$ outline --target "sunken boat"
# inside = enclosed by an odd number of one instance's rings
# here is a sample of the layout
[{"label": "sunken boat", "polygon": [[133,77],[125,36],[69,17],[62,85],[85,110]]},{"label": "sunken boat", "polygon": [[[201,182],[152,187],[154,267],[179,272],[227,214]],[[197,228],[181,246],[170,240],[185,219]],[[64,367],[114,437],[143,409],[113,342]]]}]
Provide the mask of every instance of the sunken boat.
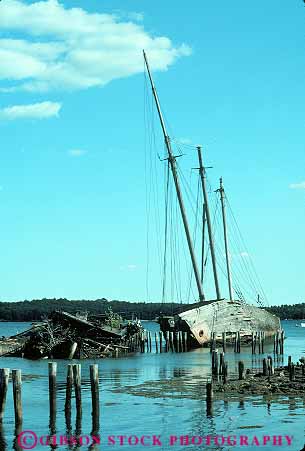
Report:
[{"label": "sunken boat", "polygon": [[162,161],[166,160],[171,173],[180,211],[192,266],[193,274],[198,292],[198,302],[182,312],[169,316],[159,316],[158,322],[166,340],[169,332],[173,332],[175,337],[180,331],[189,333],[189,346],[194,347],[208,345],[213,340],[222,340],[224,335],[229,339],[234,337],[238,332],[242,344],[248,344],[253,334],[263,333],[265,338],[272,337],[281,329],[280,319],[265,309],[261,294],[257,293],[257,305],[249,304],[238,286],[234,287],[232,277],[226,216],[226,195],[221,177],[219,187],[216,191],[219,196],[221,208],[225,262],[225,276],[227,281],[229,297],[225,299],[221,294],[215,250],[214,236],[212,222],[210,215],[208,190],[206,184],[206,168],[203,163],[202,151],[200,146],[197,147],[198,159],[198,168],[203,199],[203,219],[202,223],[203,237],[205,228],[207,228],[210,255],[212,264],[213,276],[216,295],[215,299],[211,300],[206,299],[203,286],[204,254],[202,249],[201,262],[201,273],[200,273],[196,254],[180,184],[179,173],[177,169],[177,158],[183,155],[175,155],[172,146],[172,140],[167,131],[161,108],[159,99],[145,51],[143,51],[145,64],[163,135],[166,151],[166,157]]}]

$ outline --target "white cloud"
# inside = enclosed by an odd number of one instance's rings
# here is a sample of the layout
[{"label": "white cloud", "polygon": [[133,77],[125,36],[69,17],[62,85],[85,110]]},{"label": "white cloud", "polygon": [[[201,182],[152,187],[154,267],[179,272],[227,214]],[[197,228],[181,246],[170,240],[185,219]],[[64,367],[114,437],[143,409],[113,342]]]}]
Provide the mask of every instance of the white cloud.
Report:
[{"label": "white cloud", "polygon": [[302,182],[293,184],[291,184],[288,186],[292,189],[305,189],[305,181]]},{"label": "white cloud", "polygon": [[87,153],[86,150],[78,149],[72,149],[68,151],[69,155],[74,157],[78,157],[83,155]]},{"label": "white cloud", "polygon": [[2,109],[0,109],[0,119],[6,120],[27,119],[43,119],[55,116],[56,118],[61,108],[61,103],[46,101],[40,103],[21,105],[10,106]]},{"label": "white cloud", "polygon": [[[141,13],[128,13],[125,20],[113,14],[89,13],[81,8],[66,8],[56,0],[40,1],[28,4],[20,0],[8,0],[0,3],[0,31],[9,33],[10,38],[0,39],[0,80],[7,81],[2,90],[8,92],[20,89],[30,91],[68,90],[83,89],[95,86],[102,86],[115,79],[132,75],[143,71],[142,49],[146,49],[152,70],[165,70],[180,57],[190,55],[191,49],[185,44],[175,47],[168,37],[155,37],[148,33],[139,22],[143,17]],[[13,32],[18,33],[18,39],[11,38]]]}]

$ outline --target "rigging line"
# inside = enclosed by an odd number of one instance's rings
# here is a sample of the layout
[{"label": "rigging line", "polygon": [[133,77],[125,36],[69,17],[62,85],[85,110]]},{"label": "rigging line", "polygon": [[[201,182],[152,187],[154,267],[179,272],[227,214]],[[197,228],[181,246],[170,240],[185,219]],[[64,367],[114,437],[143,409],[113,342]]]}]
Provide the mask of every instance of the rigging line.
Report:
[{"label": "rigging line", "polygon": [[180,259],[179,256],[177,242],[177,206],[178,208],[177,201],[175,204],[173,201],[172,208],[173,220],[174,228],[172,236],[173,238],[173,269],[174,285],[177,298],[178,301],[181,300],[181,294],[179,297],[179,286],[178,282],[180,274],[178,270],[178,264]]},{"label": "rigging line", "polygon": [[[179,257],[177,260],[177,269],[178,273],[177,280],[179,292],[180,300],[181,304],[182,302],[182,296],[181,277],[180,256],[180,247],[179,238],[177,234],[175,233],[176,250],[177,254]],[[178,209],[178,203],[176,202],[175,214],[176,218],[176,224],[178,223],[177,219],[179,214]]]},{"label": "rigging line", "polygon": [[194,208],[194,204],[196,207],[196,200],[193,195],[192,191],[191,191],[187,181],[179,165],[177,163],[177,170],[180,177],[181,183],[183,185],[184,189],[184,191],[188,200],[191,210],[194,216],[195,218],[196,216],[196,208]]},{"label": "rigging line", "polygon": [[150,163],[151,197],[151,201],[152,209],[154,206],[154,224],[156,232],[155,238],[156,242],[156,247],[157,255],[159,262],[160,280],[162,280],[162,261],[161,238],[161,224],[159,208],[160,204],[159,199],[159,186],[157,176],[158,171],[157,170],[156,145],[155,122],[154,120],[155,116],[154,101],[151,95],[149,96],[150,102],[149,108],[150,128]]},{"label": "rigging line", "polygon": [[150,213],[151,209],[150,190],[148,184],[148,172],[149,147],[149,134],[148,127],[149,129],[148,118],[148,95],[146,74],[144,69],[144,77],[143,81],[144,93],[143,99],[144,107],[143,105],[144,113],[144,152],[145,180],[146,202],[146,296],[148,301],[150,299],[149,282],[150,255],[150,243],[149,239],[150,233]]},{"label": "rigging line", "polygon": [[[196,248],[197,229],[198,224],[198,220],[199,202],[199,193],[200,181],[198,177],[197,188],[197,195],[196,206],[195,219],[195,223],[193,233],[193,238],[194,248]],[[189,293],[188,291],[189,295],[191,290],[192,278],[193,274],[191,273],[190,283],[189,288]]]},{"label": "rigging line", "polygon": [[[238,241],[236,240],[233,241],[233,238],[235,238],[235,234],[231,233],[230,235],[232,238],[233,247],[231,243],[232,249],[234,246],[234,250],[236,250],[236,253],[239,258],[235,260],[235,264],[237,261],[239,266],[244,273],[248,280],[248,282],[252,288],[256,299],[257,293],[261,292],[261,289],[250,269],[247,264],[246,260],[243,256],[240,249]],[[231,228],[231,222],[230,224],[230,230]],[[243,248],[244,250],[244,245]]]},{"label": "rigging line", "polygon": [[232,238],[228,241],[230,241],[230,246],[233,250],[237,257],[233,259],[234,268],[238,267],[243,275],[245,282],[247,279],[247,282],[251,287],[255,293],[257,293],[257,289],[256,285],[247,268],[245,260],[241,254],[240,250],[237,244],[233,238]]},{"label": "rigging line", "polygon": [[[242,275],[242,279],[244,279],[243,273],[242,269],[240,274],[240,272],[236,267],[234,264],[233,269],[233,276],[236,277],[237,277],[236,271],[239,272],[239,276]],[[222,260],[224,260],[223,251],[219,251],[219,245],[218,247],[218,253],[220,254],[219,257],[221,257]],[[235,251],[235,246],[232,246],[232,244],[230,244],[231,249],[234,249]],[[217,218],[217,223],[219,228],[219,218]],[[217,195],[216,198],[219,202],[219,199]],[[233,261],[235,261],[234,258]],[[251,282],[250,285],[252,285]],[[249,279],[248,282],[249,284]],[[217,243],[217,240],[216,241]],[[253,286],[252,287],[253,289]]]},{"label": "rigging line", "polygon": [[[234,215],[229,201],[227,199],[227,203],[231,212],[231,214],[236,225],[236,227],[238,231],[243,245],[244,245],[245,249],[248,253],[250,255],[250,253],[249,253],[244,240],[241,232],[239,228],[236,220]],[[255,267],[253,262],[250,256],[250,263],[252,267],[253,271],[256,276],[257,280],[266,301],[268,301],[268,299],[264,290],[261,283]]]},{"label": "rigging line", "polygon": [[165,201],[165,223],[164,244],[164,249],[163,270],[162,291],[162,303],[166,302],[165,301],[166,281],[166,272],[167,254],[167,250],[168,228],[168,205],[169,183],[169,163],[168,161],[167,168],[166,184]]}]

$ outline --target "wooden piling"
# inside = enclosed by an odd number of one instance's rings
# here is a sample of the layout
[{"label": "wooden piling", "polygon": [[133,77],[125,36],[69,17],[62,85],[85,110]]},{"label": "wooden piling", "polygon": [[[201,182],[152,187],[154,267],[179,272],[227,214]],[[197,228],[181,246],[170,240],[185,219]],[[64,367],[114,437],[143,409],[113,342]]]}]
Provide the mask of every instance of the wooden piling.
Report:
[{"label": "wooden piling", "polygon": [[73,367],[73,372],[74,386],[76,402],[76,413],[77,423],[79,424],[81,423],[82,413],[82,407],[81,386],[81,365],[79,364],[74,364]]},{"label": "wooden piling", "polygon": [[223,375],[224,369],[224,356],[225,356],[224,352],[220,352],[219,359],[219,375]]},{"label": "wooden piling", "polygon": [[92,405],[92,433],[97,433],[99,429],[99,418],[100,414],[99,405],[99,384],[98,369],[98,365],[96,364],[91,364],[90,367],[90,381],[91,385]]},{"label": "wooden piling", "polygon": [[212,415],[213,407],[212,409],[213,401],[213,386],[212,382],[207,382],[206,387],[206,401],[207,415],[210,416]]},{"label": "wooden piling", "polygon": [[155,333],[155,346],[156,352],[157,354],[159,350],[158,347],[158,335],[156,331]]},{"label": "wooden piling", "polygon": [[50,420],[50,425],[52,429],[55,426],[56,418],[56,385],[57,367],[57,363],[55,362],[49,362],[48,364],[49,386],[49,398]]},{"label": "wooden piling", "polygon": [[241,351],[241,344],[240,331],[238,331],[237,334],[237,352],[240,353]]},{"label": "wooden piling", "polygon": [[71,403],[73,384],[73,365],[69,364],[67,367],[66,389],[65,410],[66,424],[71,426]]},{"label": "wooden piling", "polygon": [[268,376],[268,369],[267,360],[265,357],[263,360],[263,374],[264,376]]},{"label": "wooden piling", "polygon": [[258,331],[258,346],[259,354],[261,354],[261,331]]},{"label": "wooden piling", "polygon": [[295,379],[295,367],[294,363],[291,363],[291,364],[289,368],[289,379],[290,381],[294,381]]},{"label": "wooden piling", "polygon": [[178,331],[178,352],[182,352],[183,351],[182,344],[182,332],[180,331]]},{"label": "wooden piling", "polygon": [[252,348],[252,354],[255,354],[255,336],[253,331],[252,333],[252,337],[250,338],[252,338],[251,342]]},{"label": "wooden piling", "polygon": [[223,383],[226,384],[228,375],[228,362],[224,362],[223,373]]},{"label": "wooden piling", "polygon": [[262,334],[261,350],[262,354],[264,354],[264,350],[265,338],[265,331],[263,331]]},{"label": "wooden piling", "polygon": [[219,375],[218,374],[218,352],[217,350],[213,350],[212,353],[212,374],[215,376]]},{"label": "wooden piling", "polygon": [[174,351],[174,332],[171,331],[170,334],[170,348],[173,353]]},{"label": "wooden piling", "polygon": [[168,331],[166,331],[166,352],[169,352],[170,348],[170,332]]},{"label": "wooden piling", "polygon": [[226,350],[226,332],[222,332],[222,345],[223,351],[225,354]]},{"label": "wooden piling", "polygon": [[210,353],[212,353],[216,348],[216,335],[214,331],[212,334],[211,332],[210,347]]},{"label": "wooden piling", "polygon": [[279,331],[277,331],[275,337],[275,354],[277,355],[279,352]]},{"label": "wooden piling", "polygon": [[4,415],[8,385],[9,377],[10,370],[7,368],[1,368],[0,371],[0,423],[2,423],[4,416]]},{"label": "wooden piling", "polygon": [[159,331],[160,346],[159,350],[160,348],[160,353],[162,353],[162,340],[163,336],[162,331]]},{"label": "wooden piling", "polygon": [[269,374],[268,374],[269,376],[274,374],[274,371],[273,360],[271,356],[268,356],[269,366]]},{"label": "wooden piling", "polygon": [[244,369],[245,371],[244,363],[243,361],[239,361],[238,364],[238,368],[239,380],[243,380],[244,378]]},{"label": "wooden piling", "polygon": [[12,371],[13,391],[14,402],[15,420],[15,425],[18,426],[21,424],[23,419],[22,414],[22,383],[21,370],[17,369],[13,369]]},{"label": "wooden piling", "polygon": [[284,348],[285,332],[283,328],[281,331],[281,345],[280,354],[283,355],[284,353]]},{"label": "wooden piling", "polygon": [[184,351],[187,352],[188,350],[188,333],[186,332],[184,332]]}]

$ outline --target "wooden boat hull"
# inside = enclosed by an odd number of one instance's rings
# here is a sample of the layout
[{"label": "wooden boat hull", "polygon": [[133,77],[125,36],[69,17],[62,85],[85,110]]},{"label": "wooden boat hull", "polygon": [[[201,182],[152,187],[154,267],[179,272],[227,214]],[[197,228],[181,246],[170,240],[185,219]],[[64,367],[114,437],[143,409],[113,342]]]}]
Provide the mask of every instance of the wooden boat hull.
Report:
[{"label": "wooden boat hull", "polygon": [[281,328],[280,319],[276,316],[268,312],[264,309],[238,301],[219,300],[221,301],[213,301],[196,308],[178,314],[179,319],[186,323],[194,339],[199,345],[203,345],[211,341],[212,332],[216,334],[216,340],[221,340],[223,331],[229,335],[240,331],[241,340],[252,337],[252,332],[263,331],[266,337],[272,336]]}]

